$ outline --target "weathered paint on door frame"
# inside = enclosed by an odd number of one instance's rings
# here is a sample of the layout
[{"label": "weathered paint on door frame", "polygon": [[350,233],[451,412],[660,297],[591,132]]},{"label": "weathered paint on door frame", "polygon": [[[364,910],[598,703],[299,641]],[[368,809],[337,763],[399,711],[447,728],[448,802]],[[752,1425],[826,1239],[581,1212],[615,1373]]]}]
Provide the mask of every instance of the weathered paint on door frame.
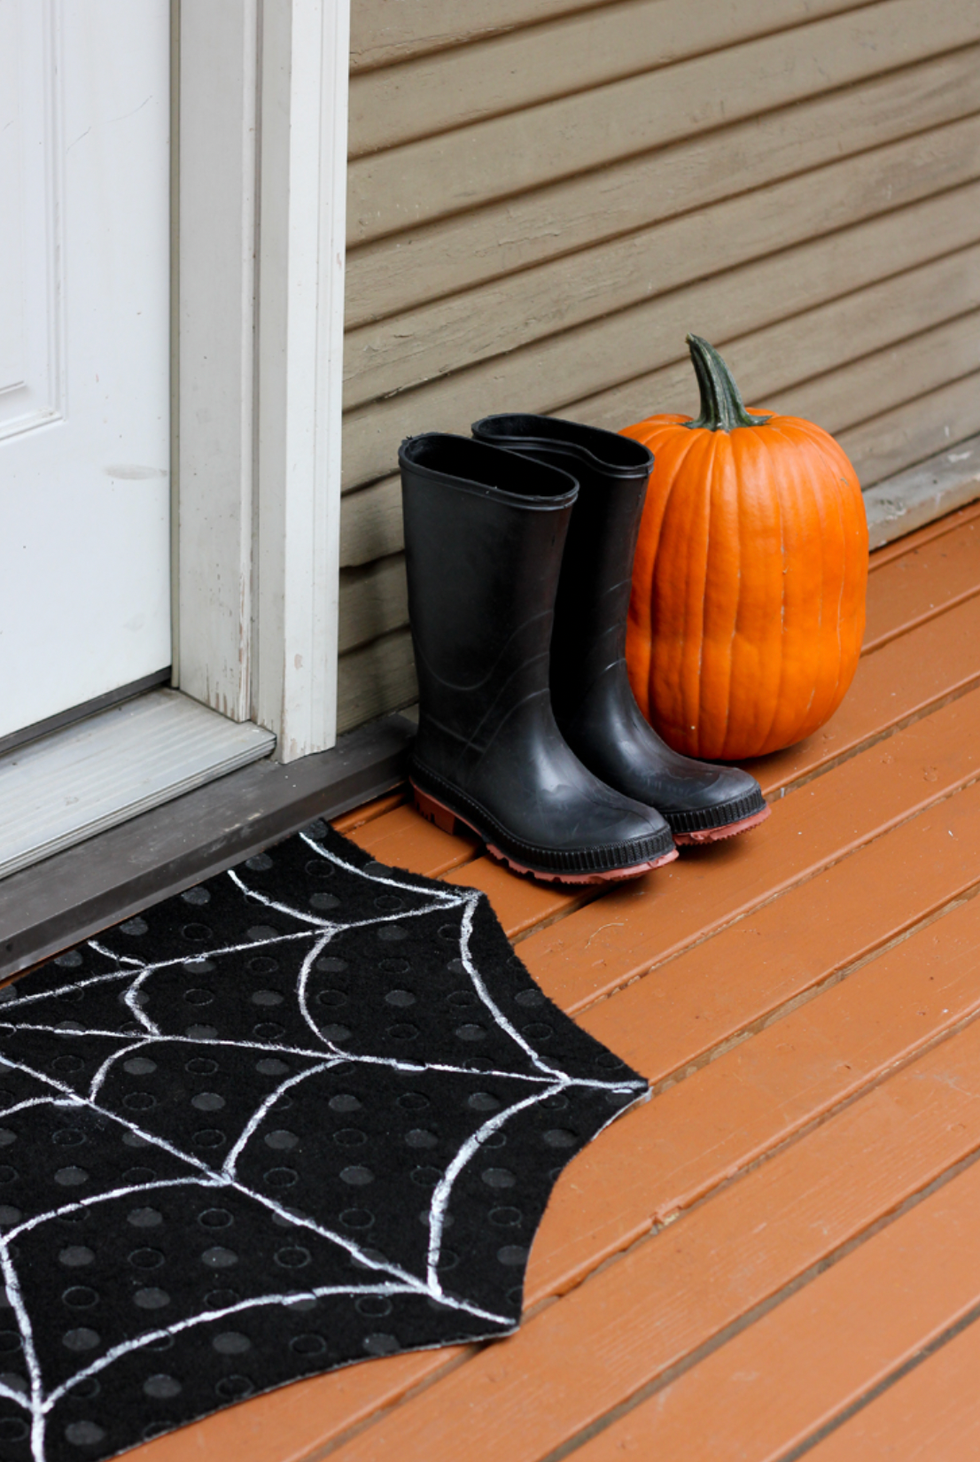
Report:
[{"label": "weathered paint on door frame", "polygon": [[349,27],[349,0],[211,0],[182,6],[173,0],[179,155],[176,195],[179,281],[175,350],[178,364],[175,541],[176,571],[174,684],[234,720],[253,719],[275,732],[283,762],[327,748],[336,738],[341,406]]}]

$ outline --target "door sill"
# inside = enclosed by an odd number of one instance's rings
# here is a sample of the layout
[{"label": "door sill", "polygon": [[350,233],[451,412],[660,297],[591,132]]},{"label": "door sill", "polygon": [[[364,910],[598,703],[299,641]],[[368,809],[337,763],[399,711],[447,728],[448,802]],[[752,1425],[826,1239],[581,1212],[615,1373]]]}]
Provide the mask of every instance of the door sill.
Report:
[{"label": "door sill", "polygon": [[173,668],[168,666],[135,681],[13,732],[0,737],[0,758],[13,749],[46,736],[55,731],[88,718],[92,715],[171,681]]},{"label": "door sill", "polygon": [[403,783],[414,726],[402,716],[390,716],[341,736],[335,748],[281,766],[265,757],[0,881],[0,980],[6,979],[175,893],[232,866],[318,817],[330,818],[387,793]]},{"label": "door sill", "polygon": [[77,844],[205,783],[270,754],[276,744],[274,734],[251,723],[235,723],[177,691],[162,687],[100,712],[0,756],[0,878]]}]

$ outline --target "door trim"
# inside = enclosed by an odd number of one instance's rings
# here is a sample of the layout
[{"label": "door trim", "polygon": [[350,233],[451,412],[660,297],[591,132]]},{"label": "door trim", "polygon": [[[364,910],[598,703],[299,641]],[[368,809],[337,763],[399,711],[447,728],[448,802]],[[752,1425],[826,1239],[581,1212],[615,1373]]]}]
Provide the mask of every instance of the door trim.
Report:
[{"label": "door trim", "polygon": [[253,719],[276,734],[279,760],[288,761],[333,746],[336,734],[343,299],[350,0],[212,0],[180,8],[175,23],[179,161],[175,206],[177,220],[176,563],[174,685],[235,721]]}]

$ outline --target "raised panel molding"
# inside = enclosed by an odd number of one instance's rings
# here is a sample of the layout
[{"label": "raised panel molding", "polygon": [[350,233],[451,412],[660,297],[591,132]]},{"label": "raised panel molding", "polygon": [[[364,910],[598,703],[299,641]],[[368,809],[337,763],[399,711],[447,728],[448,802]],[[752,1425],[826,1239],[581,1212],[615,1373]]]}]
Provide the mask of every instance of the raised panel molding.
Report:
[{"label": "raised panel molding", "polygon": [[64,411],[62,289],[60,231],[63,210],[61,164],[63,152],[61,91],[64,68],[59,64],[60,0],[6,0],[0,7],[0,222],[0,439],[57,421]]}]

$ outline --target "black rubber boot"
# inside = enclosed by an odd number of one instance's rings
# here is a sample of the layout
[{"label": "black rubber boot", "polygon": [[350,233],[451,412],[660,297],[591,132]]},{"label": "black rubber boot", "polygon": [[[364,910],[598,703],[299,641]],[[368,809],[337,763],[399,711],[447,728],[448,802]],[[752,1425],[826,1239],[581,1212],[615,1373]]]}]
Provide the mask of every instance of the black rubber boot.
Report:
[{"label": "black rubber boot", "polygon": [[641,443],[608,431],[544,416],[513,414],[487,417],[472,427],[475,439],[516,451],[573,474],[580,483],[563,557],[551,653],[551,688],[554,711],[561,733],[584,764],[611,787],[662,812],[679,844],[713,841],[744,831],[767,818],[768,810],[757,781],[744,771],[695,761],[670,749],[645,721],[631,692],[625,660],[626,627],[634,552],[653,455]]},{"label": "black rubber boot", "polygon": [[669,828],[657,812],[606,787],[572,753],[555,724],[549,689],[549,650],[561,559],[578,484],[570,476],[524,457],[460,437],[433,433],[406,440],[400,450],[410,617],[419,683],[419,730],[409,764],[419,810],[450,832],[457,819],[476,832],[495,856],[540,878],[586,883],[637,875],[676,856]]}]

